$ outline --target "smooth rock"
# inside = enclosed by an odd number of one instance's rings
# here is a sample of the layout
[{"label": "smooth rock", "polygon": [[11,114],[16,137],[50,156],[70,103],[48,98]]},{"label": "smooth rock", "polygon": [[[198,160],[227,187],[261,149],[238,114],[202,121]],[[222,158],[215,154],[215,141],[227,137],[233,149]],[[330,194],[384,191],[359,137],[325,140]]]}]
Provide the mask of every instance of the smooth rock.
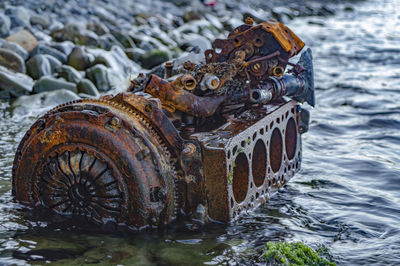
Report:
[{"label": "smooth rock", "polygon": [[60,89],[48,92],[44,92],[33,95],[26,96],[22,96],[18,98],[12,103],[11,108],[11,112],[13,116],[17,115],[19,116],[23,116],[31,114],[34,112],[35,114],[44,112],[58,105],[71,101],[79,99],[80,97],[72,91],[64,89]]},{"label": "smooth rock", "polygon": [[76,84],[59,79],[49,76],[43,76],[37,81],[33,87],[33,93],[38,93],[46,91],[52,91],[60,89],[64,89],[77,93],[77,91]]},{"label": "smooth rock", "polygon": [[92,54],[95,58],[93,64],[102,64],[114,70],[118,73],[124,76],[130,74],[135,73],[139,71],[139,66],[135,63],[130,60],[120,46],[113,46],[110,51],[106,51],[99,49],[87,49],[88,53]]},{"label": "smooth rock", "polygon": [[86,94],[88,95],[97,97],[100,96],[100,95],[95,85],[89,80],[84,78],[85,79],[81,79],[81,80],[77,85],[78,93]]},{"label": "smooth rock", "polygon": [[38,54],[28,60],[26,64],[28,74],[35,80],[39,79],[43,76],[51,75],[52,73],[52,69],[49,60],[43,55]]},{"label": "smooth rock", "polygon": [[75,44],[73,42],[69,41],[65,41],[63,42],[58,42],[48,43],[49,46],[55,49],[56,49],[66,55],[69,55],[72,51],[75,46]]},{"label": "smooth rock", "polygon": [[33,56],[39,54],[47,54],[52,56],[56,58],[62,63],[66,63],[67,61],[67,56],[58,50],[51,47],[43,43],[39,43],[36,48],[31,52],[31,56]]},{"label": "smooth rock", "polygon": [[130,60],[137,62],[146,52],[146,51],[140,48],[129,48],[124,50],[126,55],[127,55]]},{"label": "smooth rock", "polygon": [[30,24],[33,25],[39,25],[44,29],[48,28],[50,25],[50,21],[45,17],[47,16],[39,15],[32,15],[30,18]]},{"label": "smooth rock", "polygon": [[27,51],[30,52],[35,49],[38,44],[37,40],[31,33],[26,30],[21,30],[11,35],[6,38],[7,41],[14,42],[18,44],[22,47]]},{"label": "smooth rock", "polygon": [[8,69],[16,72],[25,73],[26,71],[24,59],[21,56],[14,52],[10,50],[2,48],[0,48],[0,65],[5,67]]},{"label": "smooth rock", "polygon": [[50,36],[51,35],[55,41],[64,41],[68,40],[80,45],[95,46],[99,45],[98,44],[98,36],[92,31],[87,30],[82,27],[81,25],[73,23],[67,25],[63,28],[62,29],[51,32]]},{"label": "smooth rock", "polygon": [[167,52],[158,50],[154,50],[147,52],[143,55],[140,58],[140,62],[142,63],[142,67],[149,69],[153,68],[153,67],[163,63],[169,60],[170,58],[169,54]]},{"label": "smooth rock", "polygon": [[112,89],[122,89],[123,83],[123,78],[115,71],[106,67],[106,66],[99,64],[98,64],[86,70],[86,78],[92,81],[99,91],[104,92],[108,91]]},{"label": "smooth rock", "polygon": [[79,46],[76,46],[69,55],[68,57],[67,64],[73,67],[78,70],[86,70],[91,64],[90,56]]},{"label": "smooth rock", "polygon": [[29,94],[32,90],[33,84],[34,86],[34,81],[28,76],[24,74],[12,72],[5,68],[0,65],[0,91],[3,98],[17,97],[23,95]]},{"label": "smooth rock", "polygon": [[18,54],[25,60],[27,60],[29,56],[29,54],[23,47],[18,44],[14,42],[12,42],[4,41],[4,42],[1,47],[5,49],[6,49],[10,50]]},{"label": "smooth rock", "polygon": [[99,21],[91,21],[87,23],[87,29],[94,32],[99,36],[101,36],[110,32],[106,25]]},{"label": "smooth rock", "polygon": [[112,30],[111,33],[119,42],[120,43],[121,43],[124,48],[131,48],[136,47],[135,43],[129,35],[128,33],[114,30]]},{"label": "smooth rock", "polygon": [[58,59],[50,55],[46,54],[43,55],[43,56],[48,59],[49,62],[51,67],[51,72],[54,73],[56,68],[60,67],[62,64]]},{"label": "smooth rock", "polygon": [[9,17],[0,12],[0,37],[5,37],[9,35],[10,27],[11,25],[11,21]]},{"label": "smooth rock", "polygon": [[5,14],[8,15],[11,21],[11,28],[18,27],[29,27],[30,25],[30,15],[29,10],[22,6],[10,6],[5,9]]},{"label": "smooth rock", "polygon": [[99,36],[98,43],[98,47],[105,50],[109,50],[115,45],[122,47],[124,46],[112,35],[113,34],[108,33],[104,35],[100,37]]},{"label": "smooth rock", "polygon": [[200,14],[197,12],[193,10],[186,12],[183,16],[183,21],[186,22],[187,22],[195,20],[200,20],[201,18]]},{"label": "smooth rock", "polygon": [[77,83],[82,79],[82,77],[81,73],[74,68],[70,66],[66,65],[62,65],[56,69],[56,73],[57,72],[59,77],[61,77],[70,82]]}]

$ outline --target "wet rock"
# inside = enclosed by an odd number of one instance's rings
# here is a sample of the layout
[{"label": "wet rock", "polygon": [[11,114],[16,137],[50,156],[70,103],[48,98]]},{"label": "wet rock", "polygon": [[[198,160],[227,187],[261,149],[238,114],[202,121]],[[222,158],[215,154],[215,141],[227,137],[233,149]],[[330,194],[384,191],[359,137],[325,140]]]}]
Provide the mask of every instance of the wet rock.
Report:
[{"label": "wet rock", "polygon": [[27,60],[29,56],[29,54],[23,47],[18,44],[14,42],[12,42],[4,41],[4,42],[1,47],[5,49],[6,49],[10,50],[18,54],[25,60]]},{"label": "wet rock", "polygon": [[21,6],[10,6],[5,9],[5,14],[8,15],[11,21],[11,28],[18,27],[29,27],[30,25],[30,15],[29,10]]},{"label": "wet rock", "polygon": [[146,51],[140,48],[127,48],[129,49],[125,49],[125,53],[128,57],[130,59],[136,62],[146,53]]},{"label": "wet rock", "polygon": [[169,60],[170,58],[169,54],[167,52],[159,50],[154,50],[147,52],[143,55],[140,58],[140,62],[142,63],[142,67],[149,69],[153,68],[153,67],[163,63]]},{"label": "wet rock", "polygon": [[56,49],[66,55],[69,55],[72,51],[75,46],[75,44],[73,42],[69,41],[65,41],[63,42],[59,42],[49,43],[48,45],[53,48]]},{"label": "wet rock", "polygon": [[44,92],[33,95],[26,96],[22,96],[17,99],[12,103],[11,108],[11,112],[14,117],[16,115],[23,116],[27,115],[33,112],[43,112],[43,109],[49,109],[66,102],[76,100],[80,98],[77,94],[69,90],[63,89],[59,89],[57,90],[48,92]]},{"label": "wet rock", "polygon": [[131,48],[136,47],[135,43],[129,35],[130,34],[118,31],[112,30],[111,33],[116,39],[120,43],[121,43],[123,47],[127,48]]},{"label": "wet rock", "polygon": [[46,91],[52,91],[60,89],[64,89],[77,93],[77,91],[76,84],[59,79],[49,76],[43,76],[37,81],[33,87],[32,93],[38,93]]},{"label": "wet rock", "polygon": [[128,58],[123,50],[118,46],[113,46],[110,51],[106,51],[99,49],[87,49],[88,53],[92,54],[95,58],[93,65],[94,64],[102,64],[114,70],[118,73],[125,76],[129,74],[135,73],[139,70],[139,66],[137,65]]},{"label": "wet rock", "polygon": [[197,47],[202,51],[204,51],[211,48],[212,46],[210,41],[206,38],[200,35],[192,33],[188,34],[183,35],[182,40],[183,40],[180,45],[180,48],[183,50],[191,50],[188,48],[193,48]]},{"label": "wet rock", "polygon": [[91,64],[91,60],[89,55],[84,51],[82,47],[78,46],[76,46],[69,55],[68,57],[67,64],[73,67],[78,70],[86,70]]},{"label": "wet rock", "polygon": [[123,84],[123,78],[115,71],[106,67],[106,66],[99,64],[98,64],[86,70],[86,78],[92,81],[95,86],[97,87],[100,92],[105,92],[115,88],[122,89],[123,87],[127,88]]},{"label": "wet rock", "polygon": [[50,75],[52,74],[52,69],[48,59],[43,55],[38,54],[40,55],[36,55],[28,60],[26,64],[27,71],[29,75],[30,76],[34,79],[36,80],[43,76]]},{"label": "wet rock", "polygon": [[2,48],[0,48],[0,65],[5,67],[8,69],[16,72],[25,73],[26,71],[24,59],[21,56],[14,52],[10,50]]},{"label": "wet rock", "polygon": [[200,14],[197,12],[193,10],[186,12],[183,16],[183,21],[186,22],[187,22],[195,20],[200,20],[201,18]]},{"label": "wet rock", "polygon": [[79,93],[86,94],[88,95],[97,97],[100,96],[100,95],[95,85],[89,80],[84,78],[85,79],[81,79],[81,80],[77,85],[78,94]]},{"label": "wet rock", "polygon": [[30,52],[35,49],[38,44],[37,40],[29,31],[25,30],[21,30],[11,35],[6,38],[7,41],[14,42],[18,44],[22,47],[27,51]]},{"label": "wet rock", "polygon": [[67,25],[63,28],[62,29],[51,32],[50,36],[51,35],[55,41],[66,41],[68,40],[80,45],[95,46],[99,45],[98,44],[98,37],[94,32],[84,29],[81,25],[72,23]]},{"label": "wet rock", "polygon": [[99,36],[101,36],[110,32],[106,25],[102,23],[99,21],[91,21],[87,23],[87,29],[95,33]]},{"label": "wet rock", "polygon": [[4,98],[17,97],[23,95],[29,94],[32,90],[33,84],[34,86],[34,81],[28,76],[24,74],[12,72],[5,68],[0,65],[0,98]]},{"label": "wet rock", "polygon": [[63,64],[56,58],[50,55],[46,54],[44,55],[43,56],[49,61],[51,68],[51,72],[54,73],[56,68],[57,68]]},{"label": "wet rock", "polygon": [[67,56],[58,50],[51,47],[43,43],[39,43],[36,48],[31,52],[31,56],[33,56],[39,54],[47,54],[52,56],[56,58],[62,63],[66,63],[67,61]]},{"label": "wet rock", "polygon": [[70,82],[77,83],[82,79],[82,77],[81,73],[72,67],[67,65],[62,65],[56,69],[56,71],[59,77],[61,77]]},{"label": "wet rock", "polygon": [[33,25],[39,25],[44,29],[48,28],[50,25],[50,21],[45,17],[47,16],[39,15],[32,15],[30,18],[30,24]]},{"label": "wet rock", "polygon": [[11,21],[9,17],[0,12],[0,37],[5,37],[9,35],[10,27],[11,25]]},{"label": "wet rock", "polygon": [[104,35],[100,37],[99,36],[98,43],[98,47],[105,50],[109,50],[113,47],[111,46],[117,45],[121,47],[123,47],[123,46],[112,34],[108,33]]},{"label": "wet rock", "polygon": [[48,43],[52,41],[52,38],[42,30],[37,28],[33,28],[33,26],[30,30],[31,32],[39,42],[44,43]]}]

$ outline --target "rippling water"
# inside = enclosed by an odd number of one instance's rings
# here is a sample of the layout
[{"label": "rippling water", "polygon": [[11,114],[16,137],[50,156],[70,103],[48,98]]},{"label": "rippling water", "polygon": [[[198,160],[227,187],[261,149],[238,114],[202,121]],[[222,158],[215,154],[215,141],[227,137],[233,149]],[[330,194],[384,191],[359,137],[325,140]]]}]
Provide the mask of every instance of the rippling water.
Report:
[{"label": "rippling water", "polygon": [[325,246],[335,262],[339,264],[400,264],[400,55],[400,1],[371,0],[351,5],[338,5],[336,15],[328,18],[309,17],[296,19],[287,23],[313,50],[314,54],[318,105],[312,112],[310,131],[303,136],[303,169],[269,203],[229,226],[212,226],[199,232],[175,232],[163,235],[108,234],[84,231],[72,225],[62,230],[57,222],[49,224],[42,220],[39,215],[31,216],[17,204],[13,203],[10,195],[12,162],[16,146],[33,119],[10,118],[7,103],[1,103],[0,140],[0,263],[15,264],[50,261],[69,264],[99,263],[110,264],[184,264],[253,263],[267,241],[302,241],[314,248]]}]

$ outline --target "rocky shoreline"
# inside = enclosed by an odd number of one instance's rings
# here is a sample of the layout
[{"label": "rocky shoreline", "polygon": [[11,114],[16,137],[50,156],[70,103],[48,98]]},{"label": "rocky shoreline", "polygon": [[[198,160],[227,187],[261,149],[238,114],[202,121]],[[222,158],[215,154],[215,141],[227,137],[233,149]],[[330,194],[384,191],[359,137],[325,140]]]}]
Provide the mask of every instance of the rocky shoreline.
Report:
[{"label": "rocky shoreline", "polygon": [[[41,108],[48,108],[66,101],[90,97],[97,97],[101,94],[125,90],[129,85],[129,81],[141,71],[145,71],[173,58],[178,57],[197,46],[203,50],[211,47],[211,42],[216,38],[225,36],[227,32],[240,25],[245,17],[252,16],[257,22],[272,18],[285,21],[296,16],[321,15],[323,16],[333,14],[333,8],[321,3],[300,1],[286,5],[278,1],[271,1],[266,4],[251,0],[246,4],[236,1],[219,1],[210,5],[205,1],[187,1],[183,0],[165,1],[123,0],[119,1],[103,0],[84,1],[80,0],[45,0],[21,1],[5,1],[0,4],[0,99],[13,100],[20,97],[12,106],[16,113],[22,115]],[[251,5],[256,5],[259,9],[253,9]]]}]

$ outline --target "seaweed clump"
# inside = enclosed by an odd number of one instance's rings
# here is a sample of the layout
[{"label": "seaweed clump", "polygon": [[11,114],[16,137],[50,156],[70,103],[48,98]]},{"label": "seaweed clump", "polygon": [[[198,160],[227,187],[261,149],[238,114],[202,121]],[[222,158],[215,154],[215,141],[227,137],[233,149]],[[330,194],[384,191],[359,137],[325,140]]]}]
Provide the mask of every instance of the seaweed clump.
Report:
[{"label": "seaweed clump", "polygon": [[321,257],[319,251],[315,252],[309,247],[304,244],[300,242],[289,243],[285,242],[268,242],[266,245],[267,249],[262,256],[262,260],[268,264],[266,265],[300,265],[329,266],[337,265]]}]

